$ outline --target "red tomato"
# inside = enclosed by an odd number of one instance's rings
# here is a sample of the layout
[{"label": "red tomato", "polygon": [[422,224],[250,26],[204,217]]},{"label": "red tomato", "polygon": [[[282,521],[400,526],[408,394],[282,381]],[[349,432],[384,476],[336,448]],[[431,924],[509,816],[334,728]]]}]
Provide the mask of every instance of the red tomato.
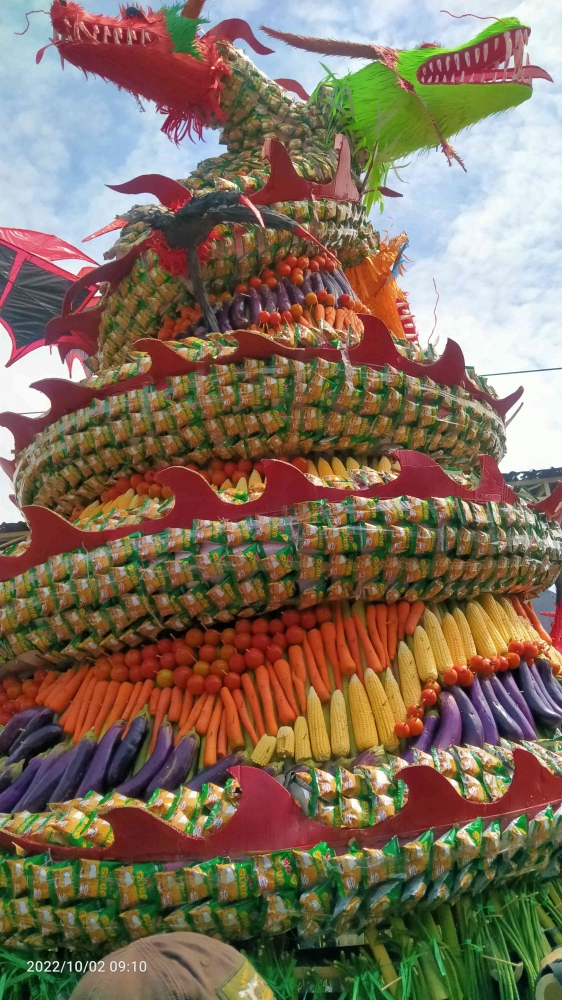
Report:
[{"label": "red tomato", "polygon": [[252,621],[251,626],[251,631],[253,635],[262,634],[267,635],[269,632],[269,622],[264,618],[257,618]]},{"label": "red tomato", "polygon": [[232,645],[236,633],[234,628],[227,628],[222,631],[221,636],[221,641],[223,645]]},{"label": "red tomato", "polygon": [[340,294],[338,302],[339,307],[347,308],[352,302],[350,294],[345,293],[341,295]]},{"label": "red tomato", "polygon": [[318,263],[315,259],[313,259],[309,261],[309,269],[313,272],[317,272],[320,268],[319,264]]},{"label": "red tomato", "polygon": [[159,662],[155,658],[143,660],[140,666],[141,675],[145,679],[154,679],[159,669]]},{"label": "red tomato", "polygon": [[[410,724],[402,723],[399,722],[395,724],[394,729],[395,734],[400,738],[408,738],[410,735]],[[412,726],[413,724],[415,720],[412,720]],[[422,726],[423,729],[423,723]]]},{"label": "red tomato", "polygon": [[473,684],[474,680],[474,673],[468,667],[459,675],[458,680],[458,684],[462,687],[469,687]]},{"label": "red tomato", "polygon": [[0,725],[4,726],[5,725],[9,722],[12,716],[12,713],[8,713],[3,710],[1,711],[0,712]]},{"label": "red tomato", "polygon": [[210,663],[202,660],[198,660],[193,666],[193,673],[205,677],[209,674],[210,670]]},{"label": "red tomato", "polygon": [[1,708],[8,699],[7,693],[4,690],[0,691],[0,706]]},{"label": "red tomato", "polygon": [[156,676],[156,684],[162,688],[169,687],[174,687],[174,679],[173,672],[170,670],[160,669]]},{"label": "red tomato", "polygon": [[109,660],[112,666],[120,666],[125,664],[125,655],[122,653],[115,653],[110,655]]},{"label": "red tomato", "polygon": [[174,657],[175,663],[179,666],[192,666],[196,659],[195,654],[191,648],[184,646],[183,648],[179,648],[174,653]]},{"label": "red tomato", "polygon": [[446,684],[451,686],[456,684],[458,679],[458,674],[455,668],[447,668],[443,674],[443,679]]},{"label": "red tomato", "polygon": [[194,648],[198,647],[202,645],[204,640],[204,634],[201,629],[193,628],[189,629],[184,637],[184,641],[187,646]]},{"label": "red tomato", "polygon": [[205,678],[204,685],[206,693],[215,695],[219,692],[222,686],[222,681],[221,676],[215,674],[211,674]]},{"label": "red tomato", "polygon": [[286,631],[286,638],[289,645],[293,645],[302,644],[306,636],[304,629],[297,625],[290,625]]},{"label": "red tomato", "polygon": [[273,664],[278,660],[284,658],[284,650],[278,645],[275,643],[268,646],[265,651],[267,660]]},{"label": "red tomato", "polygon": [[16,711],[20,712],[33,707],[34,703],[32,699],[28,698],[26,695],[22,694],[15,699],[15,703]]},{"label": "red tomato", "polygon": [[259,666],[263,665],[265,658],[264,654],[261,650],[254,648],[248,648],[244,654],[245,665],[250,669],[255,669]]},{"label": "red tomato", "polygon": [[530,642],[525,642],[523,645],[523,654],[526,660],[534,660],[538,655],[538,648],[534,643]]},{"label": "red tomato", "polygon": [[228,662],[229,667],[229,671],[239,673],[243,673],[246,669],[246,664],[244,656],[241,654],[237,653],[232,656]]},{"label": "red tomato", "polygon": [[122,495],[126,493],[130,487],[130,480],[127,478],[119,478],[115,483],[113,488],[117,491],[117,495]]},{"label": "red tomato", "polygon": [[136,490],[139,484],[144,481],[143,475],[136,473],[131,476],[129,480],[131,487]]},{"label": "red tomato", "polygon": [[301,612],[301,625],[304,629],[309,630],[315,628],[317,623],[316,618],[315,612],[311,610]]},{"label": "red tomato", "polygon": [[35,681],[39,684],[41,684],[47,674],[47,670],[44,668],[40,668],[35,671],[33,677]]},{"label": "red tomato", "polygon": [[168,638],[164,638],[159,640],[156,644],[157,652],[160,655],[173,652],[173,641]]},{"label": "red tomato", "polygon": [[231,478],[236,470],[236,463],[232,461],[227,461],[224,466],[224,471],[227,477],[227,478]]},{"label": "red tomato", "polygon": [[234,626],[235,635],[241,632],[245,632],[249,633],[251,630],[249,621],[246,619],[236,619]]},{"label": "red tomato", "polygon": [[248,283],[250,287],[254,288],[258,288],[261,286],[262,282],[261,278],[257,276],[254,276],[250,278]]},{"label": "red tomato", "polygon": [[98,680],[103,680],[108,679],[113,668],[112,664],[108,661],[107,663],[100,663],[95,666],[94,669],[95,674]]},{"label": "red tomato", "polygon": [[425,706],[429,707],[435,705],[437,700],[437,696],[436,692],[432,689],[428,688],[424,688],[421,693],[420,699]]},{"label": "red tomato", "polygon": [[143,482],[139,483],[137,487],[136,486],[136,491],[138,495],[148,495],[149,490],[151,485],[147,482],[143,481]]},{"label": "red tomato", "polygon": [[270,620],[269,625],[269,630],[270,634],[274,635],[284,632],[285,627],[281,619],[275,618]]},{"label": "red tomato", "polygon": [[223,680],[223,685],[230,690],[235,690],[241,688],[241,679],[239,674],[235,672],[230,672],[226,674]]},{"label": "red tomato", "polygon": [[180,666],[173,669],[174,685],[184,690],[187,688],[188,681],[193,674],[192,669],[188,666]]},{"label": "red tomato", "polygon": [[509,662],[506,656],[498,656],[499,664],[498,668],[499,672],[506,672],[509,668]]},{"label": "red tomato", "polygon": [[225,660],[228,662],[232,656],[236,653],[236,648],[232,643],[227,645],[223,645],[218,648],[218,658]]},{"label": "red tomato", "polygon": [[419,718],[414,718],[409,721],[408,725],[409,731],[409,735],[418,737],[423,732],[424,726],[423,721]]},{"label": "red tomato", "polygon": [[8,694],[8,698],[13,701],[14,700],[21,696],[23,692],[21,683],[17,681],[12,681],[6,689],[6,693]]},{"label": "red tomato", "polygon": [[37,693],[40,685],[36,685],[33,679],[28,678],[22,682],[22,688],[23,694],[27,695],[30,694],[30,688],[33,692]]},{"label": "red tomato", "polygon": [[310,262],[308,256],[302,255],[297,258],[297,267],[304,270],[308,268]]},{"label": "red tomato", "polygon": [[508,650],[509,652],[518,654],[521,657],[524,653],[524,645],[522,642],[515,640],[511,640],[508,646]]},{"label": "red tomato", "polygon": [[246,475],[251,473],[253,468],[253,464],[251,460],[242,458],[237,463],[237,470],[242,472]]},{"label": "red tomato", "polygon": [[142,647],[141,651],[141,655],[142,659],[155,659],[157,656],[157,648],[156,644],[152,644],[147,646]]},{"label": "red tomato", "polygon": [[478,655],[475,655],[470,658],[469,665],[472,670],[476,673],[480,673],[482,671],[483,657]]},{"label": "red tomato", "polygon": [[279,262],[277,265],[277,271],[280,276],[285,276],[286,277],[290,276],[292,269],[290,265],[285,262]]},{"label": "red tomato", "polygon": [[506,658],[508,664],[508,668],[512,670],[517,668],[519,666],[521,659],[519,654],[515,652],[508,652]]},{"label": "red tomato", "polygon": [[407,707],[407,716],[411,718],[423,718],[423,708],[420,707],[414,704],[412,704]]},{"label": "red tomato", "polygon": [[129,649],[125,655],[125,663],[129,668],[138,666],[141,662],[142,658],[140,650],[136,649]]},{"label": "red tomato", "polygon": [[166,652],[160,656],[160,665],[161,669],[174,670],[177,665],[176,661],[175,654],[171,652]]},{"label": "red tomato", "polygon": [[252,637],[251,644],[251,648],[255,648],[260,649],[263,653],[267,649],[271,641],[269,636],[262,633],[258,633]]},{"label": "red tomato", "polygon": [[216,659],[211,663],[210,668],[210,673],[221,677],[226,675],[229,670],[229,664],[225,661],[221,659]]},{"label": "red tomato", "polygon": [[480,672],[485,676],[491,676],[494,672],[494,668],[492,663],[490,659],[484,657],[481,667]]},{"label": "red tomato", "polygon": [[302,456],[298,456],[293,458],[291,464],[300,471],[304,474],[308,474],[308,464],[306,459]]},{"label": "red tomato", "polygon": [[220,632],[216,630],[207,630],[204,634],[204,645],[211,645],[217,647],[221,642],[222,638]]},{"label": "red tomato", "polygon": [[499,672],[500,666],[500,660],[499,656],[498,656],[491,658],[491,660],[490,660],[493,670],[494,673]]},{"label": "red tomato", "polygon": [[278,645],[285,651],[288,645],[286,637],[284,633],[275,633],[273,637],[273,644]]},{"label": "red tomato", "polygon": [[299,625],[300,623],[300,613],[295,609],[289,609],[284,611],[283,610],[281,617],[284,627]]},{"label": "red tomato", "polygon": [[199,654],[199,659],[212,663],[214,659],[216,659],[217,652],[215,646],[210,644],[205,644],[200,647]]},{"label": "red tomato", "polygon": [[157,473],[157,470],[153,469],[148,469],[144,474],[144,480],[150,484],[153,484],[155,481]]},{"label": "red tomato", "polygon": [[205,678],[200,675],[193,674],[187,681],[187,689],[191,694],[195,695],[199,695],[203,693],[205,689]]},{"label": "red tomato", "polygon": [[15,674],[9,674],[4,677],[2,684],[5,691],[12,683],[15,683],[19,680]]},{"label": "red tomato", "polygon": [[321,624],[332,620],[332,615],[331,608],[327,605],[322,605],[314,609],[317,624]]},{"label": "red tomato", "polygon": [[296,268],[298,263],[297,258],[294,254],[290,254],[292,255],[288,255],[285,259],[285,263],[292,269]]},{"label": "red tomato", "polygon": [[138,664],[130,667],[128,671],[129,677],[129,681],[135,684],[139,681],[143,679],[142,664]]},{"label": "red tomato", "polygon": [[234,642],[234,646],[238,652],[243,652],[251,646],[252,640],[252,635],[248,632],[237,632]]},{"label": "red tomato", "polygon": [[124,664],[113,667],[110,674],[110,679],[114,681],[118,681],[121,683],[129,679],[129,668]]}]

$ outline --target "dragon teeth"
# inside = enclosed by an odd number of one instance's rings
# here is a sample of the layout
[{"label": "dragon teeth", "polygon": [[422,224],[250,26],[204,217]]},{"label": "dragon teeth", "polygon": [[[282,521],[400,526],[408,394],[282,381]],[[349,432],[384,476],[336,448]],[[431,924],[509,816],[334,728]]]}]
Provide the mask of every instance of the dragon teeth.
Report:
[{"label": "dragon teeth", "polygon": [[470,62],[470,55],[468,51],[465,51],[464,54],[465,62],[467,67],[470,67],[471,63]]},{"label": "dragon teeth", "polygon": [[458,54],[456,54],[454,55],[454,59],[455,65],[457,70],[460,70],[460,58]]},{"label": "dragon teeth", "polygon": [[486,42],[483,46],[483,57],[485,62],[487,61],[488,57],[488,45]]},{"label": "dragon teeth", "polygon": [[480,59],[480,52],[478,47],[476,47],[474,51],[475,59],[476,64],[478,64]]}]

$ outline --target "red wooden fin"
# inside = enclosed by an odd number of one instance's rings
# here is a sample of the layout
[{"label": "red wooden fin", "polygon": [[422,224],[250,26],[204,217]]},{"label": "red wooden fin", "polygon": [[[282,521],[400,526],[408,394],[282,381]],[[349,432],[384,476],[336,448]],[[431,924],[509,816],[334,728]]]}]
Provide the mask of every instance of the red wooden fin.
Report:
[{"label": "red wooden fin", "polygon": [[127,182],[117,185],[106,184],[107,187],[119,193],[135,195],[144,194],[151,194],[158,198],[159,202],[168,208],[177,209],[191,199],[191,194],[182,184],[164,175],[156,174],[150,174],[140,175]]},{"label": "red wooden fin", "polygon": [[204,37],[221,37],[232,43],[240,39],[244,41],[258,54],[262,55],[273,54],[275,51],[267,47],[256,38],[248,22],[239,18],[230,18],[224,20],[209,30]]},{"label": "red wooden fin", "polygon": [[545,514],[548,518],[559,520],[562,518],[562,483],[558,483],[550,496],[535,504],[530,505],[535,512]]},{"label": "red wooden fin", "polygon": [[278,78],[273,81],[288,91],[295,94],[303,100],[308,103],[310,96],[299,82],[291,78]]}]

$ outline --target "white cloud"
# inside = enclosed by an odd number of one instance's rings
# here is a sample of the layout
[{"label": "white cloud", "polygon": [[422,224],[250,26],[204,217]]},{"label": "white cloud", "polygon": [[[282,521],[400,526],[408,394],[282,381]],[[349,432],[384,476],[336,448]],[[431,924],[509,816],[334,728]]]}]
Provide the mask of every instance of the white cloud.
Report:
[{"label": "white cloud", "polygon": [[[462,345],[467,361],[483,372],[562,365],[560,338],[560,180],[561,138],[558,120],[562,71],[558,42],[561,18],[558,0],[528,0],[498,14],[514,14],[532,26],[530,58],[550,71],[557,85],[537,80],[532,100],[505,117],[490,119],[458,137],[456,145],[469,171],[449,167],[438,152],[415,159],[405,172],[404,198],[372,217],[376,227],[409,232],[411,265],[403,282],[423,335],[427,336],[433,327],[434,277],[440,294],[437,331],[442,343],[448,334]],[[128,204],[128,199],[103,187],[149,171],[185,178],[200,160],[220,152],[214,133],[205,145],[186,142],[178,149],[159,132],[161,121],[149,104],[143,115],[131,97],[94,78],[87,79],[70,65],[62,72],[54,49],[49,49],[37,68],[34,53],[48,41],[49,23],[44,14],[31,14],[29,31],[20,38],[11,33],[25,28],[26,0],[4,0],[0,14],[2,55],[0,63],[2,158],[0,164],[0,225],[49,231],[79,246],[83,236],[103,226]],[[425,0],[394,0],[392,5],[373,5],[364,0],[325,3],[319,19],[317,8],[291,0],[275,7],[260,0],[240,0],[234,13],[228,0],[216,0],[205,7],[211,24],[234,15],[248,18],[258,38],[260,23],[301,33],[364,40],[407,48],[425,41],[452,43],[472,37],[485,23],[469,18],[456,20],[438,12],[439,5]],[[562,372],[495,379],[500,396],[524,383],[526,404],[508,432],[509,451],[504,469],[562,465],[560,399]],[[37,410],[44,400],[27,385],[47,375],[66,378],[66,369],[43,348],[8,369],[0,368],[0,409]],[[275,56],[251,56],[270,77],[291,76],[311,90],[321,77],[320,58],[306,56],[275,41]],[[18,517],[7,498],[11,488],[3,475],[0,480],[0,520]],[[118,0],[85,0],[90,11],[116,13]],[[84,246],[99,261],[113,238],[106,237]],[[472,13],[489,16],[488,0],[471,0]],[[342,59],[323,60],[339,74],[353,66]],[[12,437],[0,429],[0,453],[8,456]],[[7,336],[0,334],[0,366],[8,357]],[[463,5],[453,4],[453,13],[464,13]]]}]

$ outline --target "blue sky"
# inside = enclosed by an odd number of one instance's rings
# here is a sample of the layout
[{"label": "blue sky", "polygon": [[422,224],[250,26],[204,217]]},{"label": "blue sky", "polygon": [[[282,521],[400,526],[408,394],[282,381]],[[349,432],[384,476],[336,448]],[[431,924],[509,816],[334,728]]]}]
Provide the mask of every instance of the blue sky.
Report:
[{"label": "blue sky", "polygon": [[[457,138],[454,144],[468,168],[465,175],[457,164],[450,168],[438,152],[415,158],[401,175],[407,183],[390,182],[405,194],[372,218],[381,233],[407,230],[410,240],[408,273],[403,281],[424,342],[434,326],[435,282],[439,293],[436,331],[441,349],[448,335],[461,344],[467,361],[483,373],[562,365],[561,228],[562,187],[559,166],[562,159],[561,99],[562,57],[559,42],[562,20],[560,0],[534,0],[490,10],[489,0],[472,0],[465,5],[449,0],[448,8],[453,14],[515,15],[532,28],[529,50],[532,62],[548,70],[556,82],[536,81],[532,99],[503,117],[489,119]],[[30,15],[30,29],[21,37],[30,0],[2,0],[0,11],[0,135],[0,225],[51,232],[76,245],[132,202],[103,185],[122,182],[144,172],[159,172],[178,178],[188,176],[199,160],[220,153],[215,134],[208,133],[204,144],[183,143],[179,150],[159,131],[162,121],[149,104],[143,114],[128,95],[67,65],[63,73],[55,49],[49,49],[38,67],[34,53],[49,41],[49,19],[42,13]],[[376,42],[403,49],[427,41],[458,45],[480,31],[483,22],[470,18],[458,20],[439,12],[440,3],[429,0],[398,0],[377,5],[364,0],[329,0],[320,7],[298,3],[268,4],[253,0],[211,0],[204,10],[212,25],[229,16],[246,17],[259,37],[260,23],[300,33]],[[562,465],[562,372],[493,379],[500,396],[507,395],[523,381],[525,405],[508,430],[508,454],[501,467],[505,470]],[[41,410],[44,399],[28,385],[43,376],[67,377],[57,355],[42,348],[7,370],[3,367],[9,355],[8,337],[0,330],[0,409]],[[310,91],[323,74],[318,57],[291,50],[275,41],[276,54],[265,57],[249,54],[270,77],[295,77]],[[0,521],[18,518],[9,498],[10,484],[0,472]],[[85,0],[88,11],[117,13],[118,0]],[[102,238],[83,247],[99,261],[112,239]],[[0,454],[10,456],[12,437],[0,428]],[[340,75],[351,65],[342,59],[322,60]]]}]

